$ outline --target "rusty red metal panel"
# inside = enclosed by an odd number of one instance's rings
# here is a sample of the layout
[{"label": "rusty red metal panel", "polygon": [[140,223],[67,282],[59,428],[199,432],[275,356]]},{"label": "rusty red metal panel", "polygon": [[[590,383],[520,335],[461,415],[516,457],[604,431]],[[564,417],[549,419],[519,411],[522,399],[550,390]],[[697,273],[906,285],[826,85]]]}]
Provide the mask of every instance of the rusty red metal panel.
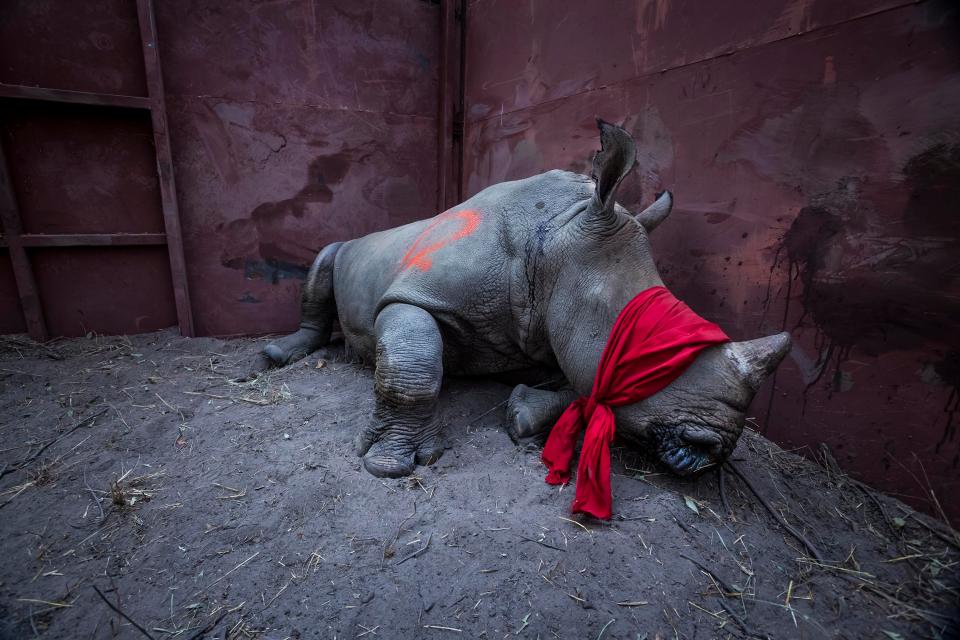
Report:
[{"label": "rusty red metal panel", "polygon": [[265,333],[288,330],[299,321],[299,287],[310,263],[322,246],[433,215],[436,205],[435,122],[427,119],[350,111],[327,111],[304,107],[260,107],[212,100],[180,98],[172,101],[170,112],[188,262],[199,334]]},{"label": "rusty red metal panel", "polygon": [[299,105],[330,109],[414,114],[435,119],[436,111],[439,7],[433,3],[404,0],[334,0],[320,3],[309,0],[283,0],[267,3],[226,3],[215,0],[166,0],[156,6],[165,70],[166,91],[170,95],[210,96],[233,102],[253,101],[263,105]]},{"label": "rusty red metal panel", "polygon": [[9,254],[6,249],[0,249],[0,334],[24,333],[27,329],[20,303],[18,291]]},{"label": "rusty red metal panel", "polygon": [[298,323],[299,285],[317,251],[325,245],[435,214],[437,198],[437,104],[440,6],[402,0],[322,3],[294,0],[254,5],[180,0],[160,2],[156,8],[164,69],[170,132],[197,333],[225,335],[288,331]]},{"label": "rusty red metal panel", "polygon": [[[439,5],[405,0],[318,3],[307,0],[290,0],[252,5],[183,0],[166,2],[157,7],[176,179],[181,183],[180,200],[190,283],[207,317],[197,322],[209,333],[257,333],[286,330],[296,324],[299,281],[316,250],[329,242],[434,214],[436,210],[437,149],[423,141],[438,140]],[[102,234],[162,232],[152,159],[141,144],[149,140],[149,128],[133,131],[135,115],[70,107],[65,112],[39,102],[4,101],[3,132],[16,159],[16,182],[23,202],[25,231],[33,244],[72,244],[79,236],[113,242]],[[67,90],[145,95],[146,91],[134,3],[95,0],[78,11],[64,11],[56,0],[4,4],[1,50],[12,52],[0,82]],[[76,102],[98,102],[89,96],[55,93],[51,97]],[[40,234],[59,234],[71,237],[31,239]],[[116,165],[121,165],[128,180],[120,181]],[[9,89],[21,98],[24,89]]]},{"label": "rusty red metal panel", "polygon": [[[814,448],[826,441],[845,469],[930,510],[928,479],[954,519],[960,518],[960,503],[946,498],[960,490],[960,326],[960,245],[956,203],[960,197],[960,17],[946,2],[925,2],[836,23],[772,43],[750,39],[744,31],[731,34],[732,43],[757,42],[732,54],[608,84],[590,81],[623,55],[618,33],[608,33],[609,46],[592,38],[566,40],[583,62],[566,77],[579,88],[569,93],[542,70],[558,68],[545,56],[517,61],[510,49],[555,36],[546,29],[502,40],[503,58],[477,44],[478,35],[469,32],[468,60],[471,91],[489,92],[501,78],[531,77],[547,98],[530,107],[525,92],[501,88],[505,113],[475,114],[468,128],[465,164],[468,194],[496,182],[560,166],[584,172],[596,143],[594,116],[625,123],[640,142],[639,167],[624,185],[623,203],[635,208],[663,187],[676,191],[676,212],[652,237],[661,272],[670,286],[706,317],[720,322],[737,340],[788,329],[796,342],[791,356],[753,404],[753,415],[765,433],[785,446]],[[469,25],[484,24],[484,13],[504,6],[482,0],[472,4]],[[669,3],[665,26],[673,14],[686,15],[704,3]],[[831,3],[792,3],[788,5],[817,15]],[[498,69],[488,85],[476,64]],[[717,21],[715,39],[728,32],[729,22]],[[768,30],[740,11],[749,29]],[[633,22],[609,29],[633,31]]]},{"label": "rusty red metal panel", "polygon": [[19,204],[24,233],[63,233],[164,232],[149,114],[145,112],[88,106],[19,101],[0,101],[0,130]]},{"label": "rusty red metal panel", "polygon": [[815,29],[911,3],[904,0],[764,0],[733,0],[725,2],[671,2],[667,0],[606,0],[602,2],[582,2],[575,0],[480,0],[471,5],[469,16],[468,85],[470,119],[496,116],[500,111],[527,107],[626,81],[638,76],[653,73],[724,55],[733,51],[791,37]]},{"label": "rusty red metal panel", "polygon": [[0,4],[0,83],[37,86],[55,89],[139,96],[146,96],[135,4],[128,0],[86,0],[79,2],[68,0],[9,0]]},{"label": "rusty red metal panel", "polygon": [[90,331],[107,334],[141,333],[177,325],[166,247],[135,247],[90,248],[84,247],[32,249],[30,255],[45,315],[51,335],[80,336]]}]

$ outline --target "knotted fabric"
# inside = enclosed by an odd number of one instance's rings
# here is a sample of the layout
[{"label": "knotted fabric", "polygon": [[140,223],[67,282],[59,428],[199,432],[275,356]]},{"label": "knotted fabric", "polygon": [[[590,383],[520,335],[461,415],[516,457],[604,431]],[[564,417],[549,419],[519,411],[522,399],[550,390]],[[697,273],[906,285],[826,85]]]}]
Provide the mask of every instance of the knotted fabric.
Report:
[{"label": "knotted fabric", "polygon": [[587,425],[580,456],[573,511],[604,519],[611,518],[610,448],[614,435],[614,417],[612,408],[635,403],[660,391],[681,375],[703,349],[730,340],[718,326],[700,317],[663,287],[659,286],[643,291],[630,301],[618,315],[600,360],[590,396],[580,398],[569,405],[551,431],[541,457],[549,470],[546,482],[553,485],[567,483],[570,478],[570,466],[577,436]]}]

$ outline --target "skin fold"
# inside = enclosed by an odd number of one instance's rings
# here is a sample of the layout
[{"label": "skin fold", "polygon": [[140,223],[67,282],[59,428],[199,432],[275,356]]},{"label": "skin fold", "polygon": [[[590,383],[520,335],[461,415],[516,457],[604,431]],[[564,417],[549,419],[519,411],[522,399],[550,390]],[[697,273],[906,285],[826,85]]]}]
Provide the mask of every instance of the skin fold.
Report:
[{"label": "skin fold", "polygon": [[[542,438],[565,407],[576,395],[588,395],[607,338],[620,310],[639,292],[662,284],[651,253],[649,234],[670,215],[672,196],[667,191],[641,213],[633,215],[614,201],[617,185],[635,166],[636,146],[626,130],[599,121],[602,149],[594,156],[592,177],[556,170],[487,188],[467,201],[435,217],[326,247],[315,260],[302,291],[300,330],[265,346],[258,367],[287,365],[326,344],[336,319],[350,347],[375,369],[376,408],[370,423],[359,431],[355,446],[367,470],[378,476],[399,477],[436,460],[444,451],[436,405],[443,375],[493,375],[530,370],[556,370],[566,384],[554,391],[518,385],[508,403],[509,434],[517,441]],[[706,349],[680,377],[656,395],[615,411],[618,436],[653,450],[673,472],[686,475],[725,459],[734,448],[754,393],[791,348],[788,333]]]}]

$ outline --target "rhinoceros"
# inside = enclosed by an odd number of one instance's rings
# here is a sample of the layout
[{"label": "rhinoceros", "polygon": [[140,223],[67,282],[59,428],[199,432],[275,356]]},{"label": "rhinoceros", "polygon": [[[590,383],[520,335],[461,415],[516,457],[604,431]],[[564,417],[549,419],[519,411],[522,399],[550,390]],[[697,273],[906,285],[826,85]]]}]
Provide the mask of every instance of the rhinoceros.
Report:
[{"label": "rhinoceros", "polygon": [[[667,191],[636,216],[614,201],[617,187],[635,166],[636,145],[625,129],[599,120],[601,150],[593,158],[591,177],[560,170],[490,186],[463,203],[434,217],[325,247],[312,264],[302,290],[300,327],[296,332],[271,342],[261,351],[261,366],[284,366],[327,344],[337,319],[348,346],[366,362],[375,364],[375,411],[369,423],[361,427],[354,443],[365,468],[377,477],[401,477],[437,460],[444,450],[437,406],[443,375],[487,375],[529,370],[559,370],[567,384],[555,391],[519,384],[507,402],[508,430],[512,438],[525,441],[546,434],[569,402],[590,392],[605,343],[620,310],[639,292],[662,285],[647,236],[669,216],[673,196]],[[672,471],[683,476],[725,459],[734,448],[744,424],[747,407],[764,379],[774,370],[791,347],[788,332],[743,342],[730,342],[703,350],[680,376],[656,394],[614,411],[618,435],[639,446],[650,447]]]}]

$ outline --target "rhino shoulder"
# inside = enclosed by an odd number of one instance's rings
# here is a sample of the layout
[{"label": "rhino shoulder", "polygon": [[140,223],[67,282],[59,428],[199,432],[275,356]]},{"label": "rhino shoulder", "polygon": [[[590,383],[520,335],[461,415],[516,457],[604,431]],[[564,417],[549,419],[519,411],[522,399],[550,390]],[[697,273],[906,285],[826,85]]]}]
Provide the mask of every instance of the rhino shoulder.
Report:
[{"label": "rhino shoulder", "polygon": [[589,177],[569,171],[556,169],[521,179],[494,184],[479,192],[463,205],[502,212],[509,219],[513,219],[519,214],[523,217],[541,218],[566,209],[577,202],[587,200],[593,195],[594,183]]}]

